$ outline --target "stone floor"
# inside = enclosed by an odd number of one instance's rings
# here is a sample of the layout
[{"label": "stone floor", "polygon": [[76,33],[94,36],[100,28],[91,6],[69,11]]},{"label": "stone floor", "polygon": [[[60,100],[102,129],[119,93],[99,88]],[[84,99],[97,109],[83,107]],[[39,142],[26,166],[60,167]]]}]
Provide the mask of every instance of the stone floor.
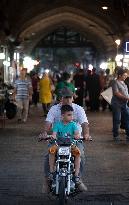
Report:
[{"label": "stone floor", "polygon": [[[16,119],[10,120],[6,120],[6,125],[4,129],[0,128],[0,205],[44,205],[48,204],[52,205],[57,204],[51,197],[41,193],[43,180],[43,157],[47,149],[47,145],[43,142],[38,143],[37,137],[42,127],[44,119],[43,120],[41,106],[37,107],[39,108],[31,107],[28,120],[26,124],[17,124]],[[121,144],[115,144],[112,139],[112,135],[111,131],[112,127],[112,121],[111,114],[108,110],[104,112],[100,111],[95,113],[88,112],[87,114],[90,124],[90,128],[93,141],[86,144],[85,148],[87,161],[84,173],[85,176],[84,181],[88,186],[88,190],[86,194],[80,194],[69,200],[68,205],[76,204],[77,205],[81,204],[92,205],[125,205],[129,204],[129,146],[125,142],[125,138],[124,134],[121,134]]]}]

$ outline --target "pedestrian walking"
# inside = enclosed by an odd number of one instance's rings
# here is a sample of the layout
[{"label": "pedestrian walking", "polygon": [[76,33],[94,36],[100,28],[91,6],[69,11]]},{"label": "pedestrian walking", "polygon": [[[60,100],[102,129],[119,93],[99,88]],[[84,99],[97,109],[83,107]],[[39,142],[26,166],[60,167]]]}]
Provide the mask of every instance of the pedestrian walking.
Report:
[{"label": "pedestrian walking", "polygon": [[75,87],[77,90],[76,91],[76,95],[77,95],[74,101],[75,103],[81,106],[83,106],[84,91],[85,86],[85,82],[84,71],[83,70],[79,68],[79,69],[75,75],[74,75],[73,79]]},{"label": "pedestrian walking", "polygon": [[39,95],[38,88],[39,78],[37,73],[35,73],[32,78],[32,85],[33,89],[32,102],[36,107],[39,100]]},{"label": "pedestrian walking", "polygon": [[124,125],[125,125],[126,137],[126,141],[129,142],[129,106],[128,108],[127,104],[129,100],[129,97],[127,85],[126,86],[125,82],[124,82],[127,77],[127,71],[121,68],[117,71],[117,79],[113,81],[112,86],[113,95],[111,103],[112,108],[113,120],[113,137],[116,143],[120,141],[119,134],[119,129],[121,120],[121,116],[122,114]]},{"label": "pedestrian walking", "polygon": [[39,82],[39,95],[40,101],[42,104],[44,115],[45,116],[47,115],[50,105],[52,102],[52,94],[51,87],[52,83],[48,73],[46,72],[44,72],[42,77]]},{"label": "pedestrian walking", "polygon": [[16,100],[18,110],[17,114],[18,118],[18,122],[22,122],[21,121],[25,122],[27,121],[29,105],[29,101],[33,100],[32,99],[32,86],[31,81],[26,78],[26,69],[22,68],[24,69],[21,69],[19,78],[15,81],[14,86],[14,100]]},{"label": "pedestrian walking", "polygon": [[70,81],[72,81],[71,75],[69,73],[65,72],[64,72],[62,76],[62,80],[58,83],[57,83],[55,91],[55,93],[57,96],[57,100],[59,101],[61,97],[61,93],[60,93],[62,89],[66,87],[72,91],[75,96],[75,89],[74,84]]}]

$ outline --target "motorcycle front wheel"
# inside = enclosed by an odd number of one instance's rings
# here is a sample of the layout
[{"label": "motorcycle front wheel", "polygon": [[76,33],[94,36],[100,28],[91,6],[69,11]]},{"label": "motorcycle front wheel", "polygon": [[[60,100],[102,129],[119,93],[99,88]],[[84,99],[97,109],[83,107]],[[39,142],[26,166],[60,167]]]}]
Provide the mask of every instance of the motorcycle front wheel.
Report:
[{"label": "motorcycle front wheel", "polygon": [[65,204],[66,200],[65,189],[65,177],[61,177],[59,184],[59,193],[58,191],[59,195],[59,205],[65,205],[66,203]]}]

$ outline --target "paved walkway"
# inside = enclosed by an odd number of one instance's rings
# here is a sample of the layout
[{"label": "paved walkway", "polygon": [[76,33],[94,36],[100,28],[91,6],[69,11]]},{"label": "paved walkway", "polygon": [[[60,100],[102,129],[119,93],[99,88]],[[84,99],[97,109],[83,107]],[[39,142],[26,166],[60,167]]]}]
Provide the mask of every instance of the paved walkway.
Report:
[{"label": "paved walkway", "polygon": [[[37,136],[42,128],[43,122],[42,111],[40,107],[36,108],[31,107],[28,122],[25,124],[17,124],[15,119],[10,121],[6,120],[6,129],[0,129],[0,205],[44,205],[48,204],[52,205],[56,204],[56,201],[41,193],[43,178],[43,156],[46,151],[46,144],[37,142]],[[112,139],[111,127],[112,129],[111,113],[107,111],[106,112],[92,113],[87,113],[90,124],[91,134],[94,140],[93,142],[88,142],[86,147],[87,163],[85,169],[85,177],[84,181],[88,187],[87,193],[78,195],[69,201],[68,205],[76,204],[77,205],[81,204],[94,205],[125,205],[129,204],[129,146],[125,142],[125,138],[123,134],[121,136],[122,141],[119,145],[115,144]]]}]

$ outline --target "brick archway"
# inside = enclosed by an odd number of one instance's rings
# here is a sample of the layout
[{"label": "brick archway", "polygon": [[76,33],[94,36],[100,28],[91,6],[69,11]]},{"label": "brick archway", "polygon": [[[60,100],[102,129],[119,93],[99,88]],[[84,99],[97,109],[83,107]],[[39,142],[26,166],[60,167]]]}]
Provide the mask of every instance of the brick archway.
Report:
[{"label": "brick archway", "polygon": [[[27,42],[24,42],[24,46],[27,52],[30,52],[37,43],[47,34],[56,28],[60,26],[68,25],[69,26],[73,28],[87,36],[92,41],[96,44],[96,47],[100,50],[105,50],[105,52],[110,53],[114,53],[112,52],[116,49],[115,48],[114,40],[112,36],[107,36],[106,34],[110,32],[110,33],[114,31],[112,26],[101,19],[83,11],[79,9],[70,7],[60,7],[62,8],[57,8],[44,13],[42,13],[33,18],[27,22],[25,23],[23,27],[21,27],[21,32],[19,32],[19,37],[24,40],[25,39],[31,39],[31,43]],[[35,33],[35,35],[34,36],[31,34]]]}]

